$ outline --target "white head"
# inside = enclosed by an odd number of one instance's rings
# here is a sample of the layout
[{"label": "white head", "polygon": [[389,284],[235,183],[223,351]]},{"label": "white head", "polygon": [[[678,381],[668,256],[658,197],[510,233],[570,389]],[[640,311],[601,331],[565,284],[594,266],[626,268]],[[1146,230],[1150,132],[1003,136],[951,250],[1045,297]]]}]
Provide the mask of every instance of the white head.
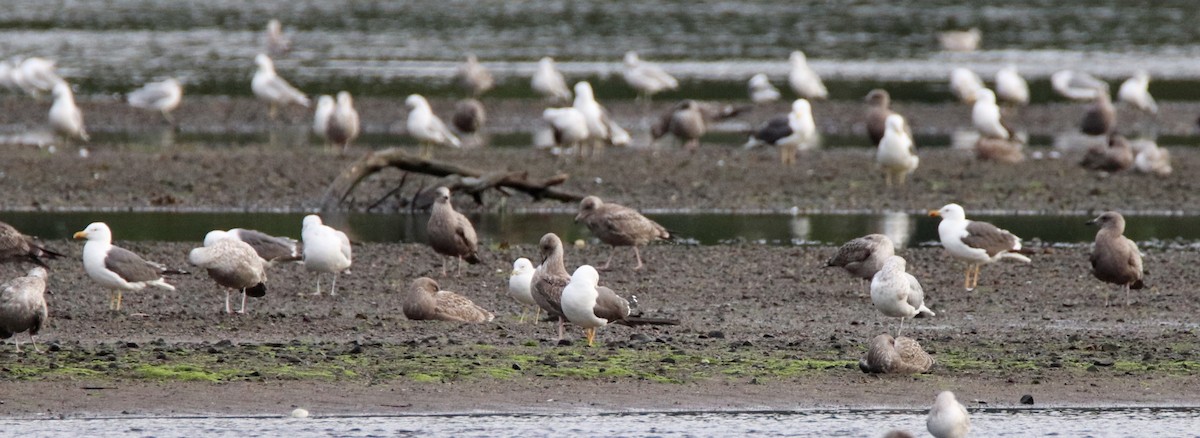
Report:
[{"label": "white head", "polygon": [[798,116],[802,117],[807,115],[811,115],[811,105],[808,100],[802,98],[794,101],[792,107],[792,112]]},{"label": "white head", "polygon": [[277,19],[271,19],[268,23],[267,29],[270,34],[275,35],[279,35],[281,32],[281,22]]},{"label": "white head", "polygon": [[624,54],[623,62],[627,66],[633,66],[637,65],[640,61],[639,57],[637,53],[633,51],[629,51]]},{"label": "white head", "polygon": [[474,54],[467,54],[466,59],[466,63],[472,65],[478,64],[477,56]]},{"label": "white head", "polygon": [[104,222],[96,222],[89,224],[84,230],[74,234],[74,239],[87,239],[88,241],[111,242],[112,236],[110,228]]},{"label": "white head", "polygon": [[52,89],[52,93],[54,97],[59,98],[73,98],[73,93],[71,89],[69,84],[64,81],[60,81],[56,82]]},{"label": "white head", "polygon": [[48,273],[45,267],[37,266],[28,271],[27,274],[28,277],[36,277],[45,279]]},{"label": "white head", "polygon": [[798,50],[791,52],[789,59],[791,63],[796,64],[802,64],[806,63],[806,55],[801,51]]},{"label": "white head", "polygon": [[906,266],[907,264],[905,259],[899,256],[894,255],[887,258],[884,263],[882,269],[890,271],[898,271],[902,272],[906,270]]},{"label": "white head", "polygon": [[1145,70],[1138,70],[1133,76],[1134,79],[1141,82],[1149,82],[1150,78],[1148,74]]},{"label": "white head", "polygon": [[975,98],[977,103],[981,103],[995,105],[996,98],[994,93],[992,90],[985,88],[982,88],[975,90]]},{"label": "white head", "polygon": [[322,112],[323,109],[327,110],[333,108],[335,104],[335,101],[333,97],[328,95],[322,95],[318,97],[317,108],[317,113]]},{"label": "white head", "polygon": [[513,264],[512,276],[517,276],[531,274],[534,272],[534,268],[530,260],[522,257],[517,259]]},{"label": "white head", "polygon": [[886,130],[899,134],[905,133],[904,126],[905,122],[902,116],[898,114],[890,114],[886,119],[885,124]]},{"label": "white head", "polygon": [[944,406],[951,405],[959,403],[958,402],[954,393],[950,391],[941,391],[936,397],[935,402],[935,406]]},{"label": "white head", "polygon": [[553,58],[547,56],[540,59],[539,62],[539,68],[546,69],[552,69],[554,66],[554,62]]},{"label": "white head", "polygon": [[321,218],[317,215],[308,215],[304,217],[302,224],[302,230],[322,225],[323,224]]},{"label": "white head", "polygon": [[764,73],[760,73],[755,75],[750,79],[749,84],[751,87],[760,88],[766,88],[766,86],[770,85],[769,78]]},{"label": "white head", "polygon": [[228,231],[221,230],[213,230],[206,234],[203,243],[204,246],[211,246],[220,240],[231,237]]},{"label": "white head", "polygon": [[446,187],[439,187],[435,189],[435,202],[440,204],[449,203],[451,191]]},{"label": "white head", "polygon": [[594,96],[592,88],[590,84],[586,81],[579,81],[574,86],[574,91],[576,95],[577,99],[594,100]]},{"label": "white head", "polygon": [[260,70],[270,72],[274,72],[273,61],[265,54],[260,53],[256,55],[255,60],[255,64]]},{"label": "white head", "polygon": [[337,95],[337,102],[338,106],[344,108],[348,108],[352,107],[353,103],[351,94],[347,91],[340,91]]},{"label": "white head", "polygon": [[965,213],[962,207],[957,204],[952,203],[944,206],[939,210],[933,211],[929,215],[936,217],[941,217],[945,220],[965,220]]},{"label": "white head", "polygon": [[593,288],[598,285],[599,277],[598,271],[593,267],[589,265],[582,265],[572,274],[570,282],[589,286]]},{"label": "white head", "polygon": [[429,105],[426,99],[422,96],[418,94],[412,94],[407,97],[405,102],[407,107],[412,109],[425,108],[429,108]]}]

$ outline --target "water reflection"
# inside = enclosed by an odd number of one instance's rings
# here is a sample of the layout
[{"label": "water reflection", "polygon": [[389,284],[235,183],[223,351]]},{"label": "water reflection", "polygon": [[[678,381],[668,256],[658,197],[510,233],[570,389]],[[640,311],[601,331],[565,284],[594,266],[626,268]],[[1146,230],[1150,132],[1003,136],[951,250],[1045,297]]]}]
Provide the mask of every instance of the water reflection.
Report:
[{"label": "water reflection", "polygon": [[896,248],[902,248],[907,247],[912,234],[915,229],[915,223],[910,219],[910,215],[900,212],[886,212],[878,218],[875,224],[875,232],[887,236],[893,243]]}]

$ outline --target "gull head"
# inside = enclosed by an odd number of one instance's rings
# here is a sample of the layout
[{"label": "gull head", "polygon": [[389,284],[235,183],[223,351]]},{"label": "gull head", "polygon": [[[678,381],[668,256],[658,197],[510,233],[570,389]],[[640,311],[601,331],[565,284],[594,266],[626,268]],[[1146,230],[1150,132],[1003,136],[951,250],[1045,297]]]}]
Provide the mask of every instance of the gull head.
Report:
[{"label": "gull head", "polygon": [[562,244],[561,239],[553,233],[547,233],[539,240],[539,249],[542,256],[542,263],[545,264],[545,262],[553,253],[557,251],[561,252]]},{"label": "gull head", "polygon": [[872,89],[866,96],[864,100],[868,104],[872,106],[887,107],[890,103],[890,95],[885,89]]},{"label": "gull head", "polygon": [[573,283],[577,283],[595,288],[598,284],[599,278],[599,273],[595,268],[589,265],[582,265],[572,274],[570,282]]},{"label": "gull head", "polygon": [[582,217],[589,213],[593,212],[603,204],[603,201],[599,198],[595,196],[586,196],[580,203],[579,212],[575,218],[576,223],[583,218]]},{"label": "gull head", "polygon": [[441,204],[445,204],[449,202],[450,198],[450,190],[446,187],[442,186],[435,189],[435,202]]},{"label": "gull head", "polygon": [[1123,232],[1125,228],[1125,221],[1122,215],[1115,211],[1108,211],[1089,221],[1085,224],[1097,226],[1103,229],[1114,229],[1119,232]]},{"label": "gull head", "polygon": [[412,94],[407,97],[405,101],[406,106],[412,109],[420,108],[429,106],[427,100],[422,96],[418,94]]},{"label": "gull head", "polygon": [[411,290],[422,292],[432,295],[436,294],[439,289],[438,283],[434,280],[428,277],[421,277],[414,280],[410,285]]},{"label": "gull head", "polygon": [[977,103],[982,103],[986,104],[995,105],[996,99],[994,92],[992,90],[985,88],[981,88],[975,91],[975,99]]},{"label": "gull head", "polygon": [[629,51],[624,54],[623,62],[626,66],[631,67],[636,66],[640,61],[638,54],[634,51]]},{"label": "gull head", "polygon": [[265,54],[261,53],[256,55],[255,59],[255,63],[257,67],[261,70],[268,71],[274,71],[273,62],[269,56]]},{"label": "gull head", "polygon": [[321,218],[317,215],[308,215],[303,218],[302,224],[302,229],[308,229],[314,227],[319,226],[323,224]]},{"label": "gull head", "polygon": [[944,206],[938,210],[933,210],[928,213],[932,217],[941,217],[945,220],[965,220],[965,213],[963,209],[960,205],[953,203]]},{"label": "gull head", "polygon": [[111,230],[104,222],[95,222],[88,225],[85,229],[74,234],[74,239],[86,239],[89,241],[111,242]]},{"label": "gull head", "polygon": [[344,107],[350,107],[353,101],[351,94],[347,91],[340,91],[337,95],[337,105]]},{"label": "gull head", "polygon": [[534,268],[530,260],[526,258],[522,257],[515,260],[513,264],[513,268],[511,272],[511,276],[518,276],[528,274],[533,272]]},{"label": "gull head", "polygon": [[64,81],[60,80],[56,82],[52,89],[52,95],[56,98],[72,97],[73,93],[69,84]]},{"label": "gull head", "polygon": [[811,114],[811,105],[808,100],[803,98],[797,100],[793,102],[792,109],[793,114],[802,117],[806,116]]},{"label": "gull head", "polygon": [[768,76],[762,73],[758,73],[751,78],[749,82],[750,87],[756,88],[765,88],[770,85],[770,82]]},{"label": "gull head", "polygon": [[231,237],[227,231],[221,230],[214,230],[207,233],[203,241],[203,246],[211,246],[220,240]]},{"label": "gull head", "polygon": [[798,50],[791,52],[789,59],[792,64],[802,64],[806,63],[806,55],[801,51]]},{"label": "gull head", "polygon": [[578,99],[594,100],[594,96],[592,88],[589,82],[585,81],[579,81],[574,86],[574,91]]},{"label": "gull head", "polygon": [[539,67],[543,69],[549,69],[553,68],[554,64],[553,58],[546,56],[548,57],[542,57],[539,61]]},{"label": "gull head", "polygon": [[892,114],[887,117],[885,122],[886,130],[892,132],[899,134],[904,134],[905,132],[904,128],[905,122],[902,116],[898,114]]},{"label": "gull head", "polygon": [[903,272],[906,270],[907,263],[905,259],[899,256],[894,255],[887,258],[884,263],[882,269],[890,271],[894,271]]},{"label": "gull head", "polygon": [[27,274],[28,277],[46,278],[48,273],[46,268],[40,266],[36,266],[28,271]]}]

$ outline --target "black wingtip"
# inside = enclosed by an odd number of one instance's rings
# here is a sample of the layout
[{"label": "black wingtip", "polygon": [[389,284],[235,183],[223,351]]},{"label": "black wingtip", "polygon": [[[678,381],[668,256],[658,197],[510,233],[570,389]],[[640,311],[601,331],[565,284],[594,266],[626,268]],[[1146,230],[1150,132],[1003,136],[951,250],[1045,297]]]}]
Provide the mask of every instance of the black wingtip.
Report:
[{"label": "black wingtip", "polygon": [[175,269],[165,269],[161,271],[161,275],[188,275],[192,274],[188,271]]},{"label": "black wingtip", "polygon": [[262,297],[266,295],[266,288],[265,283],[260,282],[256,285],[246,289],[245,292],[247,296],[252,297],[258,298]]},{"label": "black wingtip", "polygon": [[481,260],[476,252],[465,257],[463,258],[470,264],[477,264],[481,263]]},{"label": "black wingtip", "polygon": [[1138,290],[1145,288],[1146,286],[1143,280],[1140,279],[1131,284],[1129,289]]},{"label": "black wingtip", "polygon": [[27,254],[27,260],[39,266],[44,268],[49,269],[49,266],[37,255],[31,254]]},{"label": "black wingtip", "polygon": [[636,317],[628,317],[622,320],[615,321],[615,323],[631,326],[642,325],[680,325],[681,323],[680,319],[667,318],[658,318]]}]

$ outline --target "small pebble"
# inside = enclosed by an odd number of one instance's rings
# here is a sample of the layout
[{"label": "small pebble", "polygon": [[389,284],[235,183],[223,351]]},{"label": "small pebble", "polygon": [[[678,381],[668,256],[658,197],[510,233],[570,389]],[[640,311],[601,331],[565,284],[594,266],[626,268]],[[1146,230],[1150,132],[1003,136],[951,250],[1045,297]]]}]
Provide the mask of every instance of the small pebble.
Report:
[{"label": "small pebble", "polygon": [[305,409],[301,408],[296,408],[291,412],[290,416],[293,418],[307,418],[310,412]]}]

